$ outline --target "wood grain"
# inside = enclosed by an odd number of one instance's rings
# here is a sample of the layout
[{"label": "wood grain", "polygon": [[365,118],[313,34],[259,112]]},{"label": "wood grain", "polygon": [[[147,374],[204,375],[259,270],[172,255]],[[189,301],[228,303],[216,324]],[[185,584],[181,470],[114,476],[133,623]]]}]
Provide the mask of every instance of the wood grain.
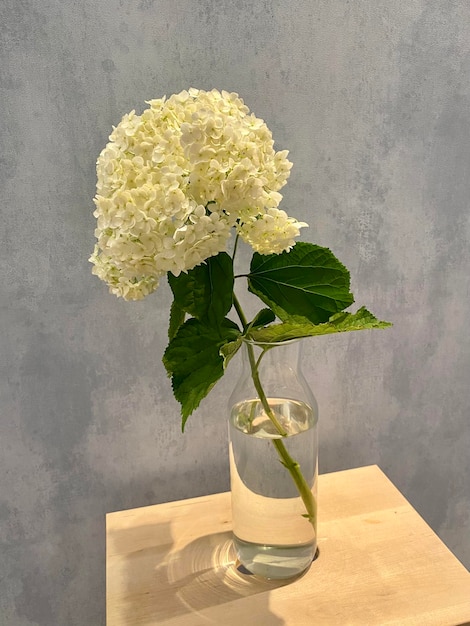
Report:
[{"label": "wood grain", "polygon": [[231,543],[230,494],[226,493],[107,514],[107,626],[196,626],[205,624],[254,626],[346,626],[350,625],[411,626],[456,626],[470,623],[470,574],[446,547],[376,465],[319,476],[319,555],[305,575],[291,583],[265,582],[244,574],[237,569]]}]

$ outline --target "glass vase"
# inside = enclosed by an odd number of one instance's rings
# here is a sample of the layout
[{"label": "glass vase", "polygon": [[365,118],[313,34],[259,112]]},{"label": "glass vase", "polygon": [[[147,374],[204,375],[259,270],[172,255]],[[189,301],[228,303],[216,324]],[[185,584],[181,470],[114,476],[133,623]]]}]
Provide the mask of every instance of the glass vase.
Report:
[{"label": "glass vase", "polygon": [[267,579],[282,579],[297,576],[310,566],[317,548],[316,515],[318,436],[317,432],[318,412],[316,401],[300,369],[300,353],[302,342],[297,340],[273,344],[261,344],[245,340],[243,347],[243,370],[229,401],[230,413],[229,423],[231,494],[234,544],[240,564],[251,573]]}]

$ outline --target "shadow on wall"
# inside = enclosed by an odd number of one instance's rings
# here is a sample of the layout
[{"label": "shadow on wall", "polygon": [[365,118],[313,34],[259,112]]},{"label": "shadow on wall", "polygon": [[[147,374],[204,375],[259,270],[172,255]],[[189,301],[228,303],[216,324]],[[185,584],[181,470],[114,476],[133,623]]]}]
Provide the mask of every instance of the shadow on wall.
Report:
[{"label": "shadow on wall", "polygon": [[222,606],[242,598],[248,600],[250,607],[244,606],[244,614],[248,610],[253,623],[269,626],[282,626],[285,622],[269,611],[269,591],[287,584],[281,581],[262,581],[245,574],[237,568],[231,532],[224,532],[206,535],[191,542],[179,550],[175,550],[170,523],[155,523],[114,530],[108,534],[107,611],[107,622],[109,626],[120,626],[164,624],[178,617],[178,625],[194,624],[194,616],[198,615],[209,623],[223,623],[227,626],[240,624],[240,614],[235,606]]}]

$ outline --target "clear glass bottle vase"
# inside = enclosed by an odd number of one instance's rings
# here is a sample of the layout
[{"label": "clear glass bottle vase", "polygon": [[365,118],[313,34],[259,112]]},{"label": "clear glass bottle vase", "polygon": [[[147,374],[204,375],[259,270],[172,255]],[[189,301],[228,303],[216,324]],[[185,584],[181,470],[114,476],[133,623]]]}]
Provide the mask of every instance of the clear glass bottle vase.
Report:
[{"label": "clear glass bottle vase", "polygon": [[317,548],[316,519],[318,437],[317,431],[318,413],[316,401],[300,369],[300,353],[302,341],[296,340],[274,344],[261,344],[244,340],[243,351],[243,370],[229,401],[230,416],[229,423],[231,489],[234,543],[239,561],[250,573],[270,579],[280,579],[293,577],[308,569],[313,559]]}]

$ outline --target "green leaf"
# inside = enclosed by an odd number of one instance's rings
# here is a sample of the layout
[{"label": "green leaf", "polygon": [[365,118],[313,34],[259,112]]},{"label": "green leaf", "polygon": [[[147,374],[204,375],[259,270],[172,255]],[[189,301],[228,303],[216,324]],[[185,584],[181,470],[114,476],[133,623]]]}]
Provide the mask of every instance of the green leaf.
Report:
[{"label": "green leaf", "polygon": [[185,311],[179,307],[175,300],[173,300],[170,310],[170,314],[168,334],[170,341],[175,336],[180,326],[184,323],[185,317]]},{"label": "green leaf", "polygon": [[[275,315],[271,309],[263,309],[258,312],[254,319],[250,323],[244,333],[244,335],[249,333],[252,328],[258,328],[266,325],[275,320]],[[230,361],[240,348],[242,343],[242,334],[236,340],[225,344],[220,350],[220,353],[223,358],[223,363],[224,369],[226,369]]]},{"label": "green leaf", "polygon": [[242,343],[242,338],[240,335],[236,340],[226,343],[221,347],[219,352],[223,359],[223,367],[225,371],[229,362],[240,348]]},{"label": "green leaf", "polygon": [[186,273],[182,273],[177,277],[168,272],[168,280],[177,306],[197,319],[206,319],[217,324],[222,321],[232,307],[234,278],[233,273],[233,265],[231,257],[226,252],[222,252],[217,255],[208,259],[204,262]]},{"label": "green leaf", "polygon": [[334,314],[345,309],[353,303],[354,299],[349,290],[350,280],[348,271],[333,254],[329,249],[304,242],[298,242],[290,251],[277,255],[261,255],[256,252],[253,256],[248,277],[248,288],[272,309],[281,320],[285,320],[294,314],[306,318],[314,324],[325,322]]},{"label": "green leaf", "polygon": [[250,337],[254,340],[260,342],[280,342],[298,338],[344,332],[377,328],[382,329],[392,326],[391,323],[379,320],[363,306],[355,313],[339,313],[332,316],[329,322],[317,325],[313,324],[306,319],[301,323],[298,317],[288,319],[282,323],[272,325],[262,329],[254,330],[250,333]]},{"label": "green leaf", "polygon": [[184,323],[170,342],[163,356],[163,362],[172,379],[172,385],[175,398],[181,403],[182,424],[183,429],[188,418],[224,373],[224,359],[220,353],[222,346],[227,343],[235,341],[240,334],[237,324],[226,318],[217,326],[192,318]]},{"label": "green leaf", "polygon": [[274,321],[276,316],[272,310],[268,308],[260,310],[252,321],[248,326],[249,329],[265,326],[270,323]]},{"label": "green leaf", "polygon": [[[253,328],[258,328],[266,325],[275,320],[275,315],[271,309],[261,309],[248,326],[244,334],[249,334],[249,331]],[[230,362],[241,346],[242,342],[242,334],[234,341],[224,344],[220,350],[220,353],[223,358],[223,364],[225,370]]]}]

